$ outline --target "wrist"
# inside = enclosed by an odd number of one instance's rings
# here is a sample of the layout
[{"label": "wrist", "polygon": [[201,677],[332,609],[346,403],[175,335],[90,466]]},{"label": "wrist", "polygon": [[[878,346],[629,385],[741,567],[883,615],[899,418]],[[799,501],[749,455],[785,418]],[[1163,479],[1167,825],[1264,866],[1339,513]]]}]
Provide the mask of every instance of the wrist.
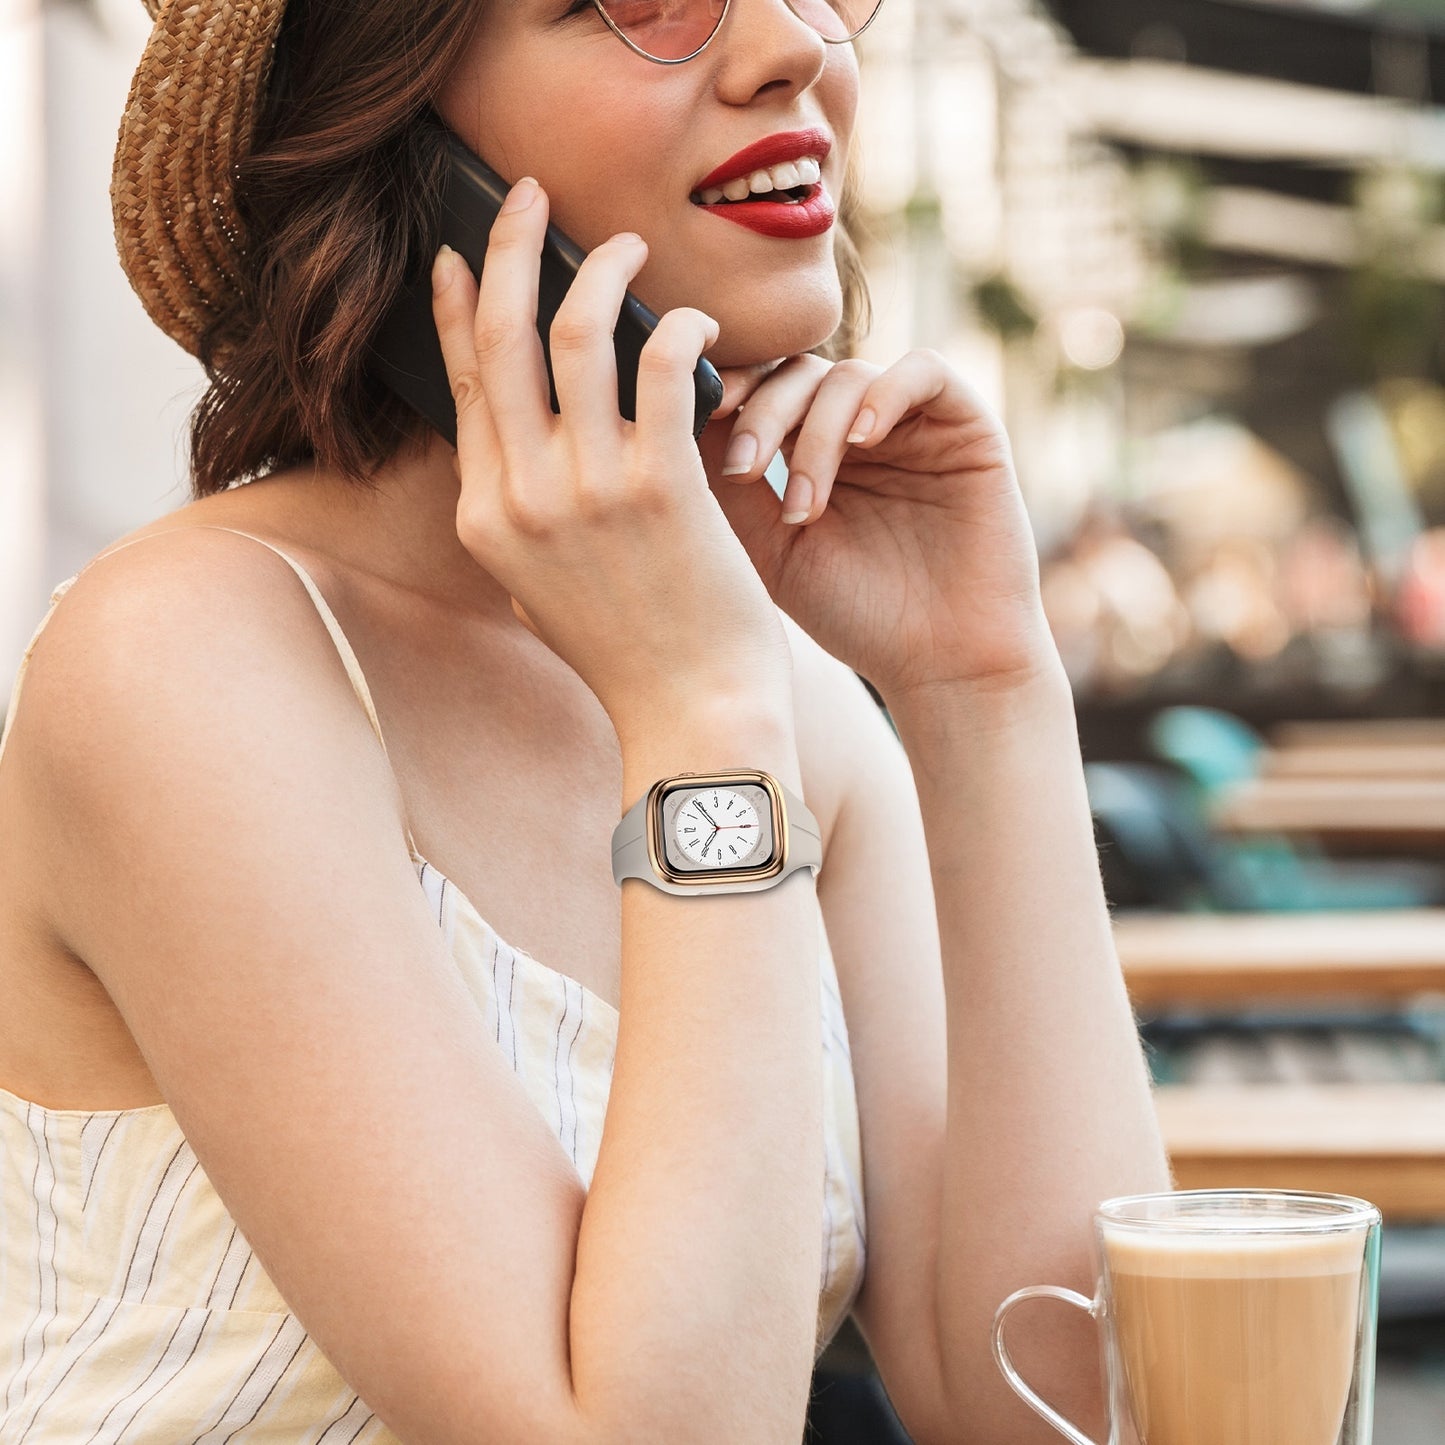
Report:
[{"label": "wrist", "polygon": [[623,810],[632,805],[660,778],[687,772],[696,773],[748,768],[766,771],[801,797],[802,787],[795,726],[791,710],[773,706],[761,707],[744,699],[717,700],[684,713],[658,717],[649,726],[619,733],[622,762]]},{"label": "wrist", "polygon": [[965,736],[974,740],[1012,728],[1041,716],[1064,713],[1073,718],[1074,703],[1071,685],[1056,650],[1051,650],[1028,665],[1007,673],[971,679],[931,683],[880,693],[901,740],[927,746]]}]

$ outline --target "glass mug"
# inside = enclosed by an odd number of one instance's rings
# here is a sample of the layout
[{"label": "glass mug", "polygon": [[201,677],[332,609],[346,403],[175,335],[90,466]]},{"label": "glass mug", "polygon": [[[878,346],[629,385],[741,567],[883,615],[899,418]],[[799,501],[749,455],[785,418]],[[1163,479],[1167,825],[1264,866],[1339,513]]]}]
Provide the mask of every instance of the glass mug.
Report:
[{"label": "glass mug", "polygon": [[1213,1189],[1147,1194],[1108,1199],[1095,1210],[1093,1240],[1097,1287],[1093,1301],[1060,1286],[1020,1288],[998,1305],[992,1332],[994,1358],[1014,1392],[1076,1445],[1096,1444],[1036,1394],[1014,1369],[1003,1342],[1004,1318],[1023,1299],[1050,1296],[1081,1308],[1102,1325],[1103,1375],[1110,1421],[1109,1445],[1372,1445],[1381,1214],[1377,1207],[1353,1196],[1272,1189]]}]

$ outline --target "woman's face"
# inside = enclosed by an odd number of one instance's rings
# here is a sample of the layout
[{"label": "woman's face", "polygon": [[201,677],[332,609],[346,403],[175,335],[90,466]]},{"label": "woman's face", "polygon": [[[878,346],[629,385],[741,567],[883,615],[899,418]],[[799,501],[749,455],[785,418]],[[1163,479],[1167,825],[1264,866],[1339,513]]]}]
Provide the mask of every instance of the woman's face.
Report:
[{"label": "woman's face", "polygon": [[834,228],[800,239],[764,236],[690,201],[699,181],[745,146],[779,132],[819,127],[833,139],[822,165],[822,183],[837,206],[858,100],[858,65],[852,44],[828,44],[782,0],[732,0],[718,32],[702,52],[684,64],[659,65],[635,53],[608,27],[591,3],[576,11],[575,0],[487,0],[473,43],[436,100],[442,117],[471,148],[509,181],[532,174],[548,194],[551,220],[588,252],[616,232],[632,229],[648,243],[648,259],[630,287],[657,315],[680,305],[696,306],[720,321],[720,339],[707,353],[716,365],[729,366],[793,355],[825,342],[842,318],[842,295],[833,255]]}]

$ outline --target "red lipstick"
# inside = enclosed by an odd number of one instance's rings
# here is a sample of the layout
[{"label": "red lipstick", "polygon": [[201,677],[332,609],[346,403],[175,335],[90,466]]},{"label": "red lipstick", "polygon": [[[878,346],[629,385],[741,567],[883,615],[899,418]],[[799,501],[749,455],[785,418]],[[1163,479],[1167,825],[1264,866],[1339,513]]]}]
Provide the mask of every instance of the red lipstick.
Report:
[{"label": "red lipstick", "polygon": [[808,155],[823,161],[831,149],[831,137],[823,129],[813,128],[775,134],[750,144],[719,165],[695,185],[694,193],[723,185],[728,181],[760,169]]},{"label": "red lipstick", "polygon": [[833,225],[835,210],[832,200],[820,182],[812,186],[804,200],[792,203],[763,200],[697,206],[701,210],[767,236],[792,239],[813,237],[826,231]]},{"label": "red lipstick", "polygon": [[[809,238],[826,232],[834,222],[835,206],[821,182],[808,186],[801,201],[764,200],[722,201],[709,205],[694,201],[698,208],[766,236],[791,239]],[[809,156],[823,162],[831,149],[832,139],[824,129],[812,128],[775,134],[748,145],[718,166],[697,184],[694,195],[765,168]]]}]

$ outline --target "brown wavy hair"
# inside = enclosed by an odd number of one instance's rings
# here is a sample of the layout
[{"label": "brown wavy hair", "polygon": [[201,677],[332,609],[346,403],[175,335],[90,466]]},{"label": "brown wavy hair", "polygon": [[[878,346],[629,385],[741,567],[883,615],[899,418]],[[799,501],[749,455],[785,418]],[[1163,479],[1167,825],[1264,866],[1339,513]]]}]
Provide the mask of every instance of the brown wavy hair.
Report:
[{"label": "brown wavy hair", "polygon": [[[315,461],[362,487],[374,486],[372,473],[403,445],[423,435],[428,423],[365,370],[367,348],[399,289],[429,269],[428,242],[439,216],[446,162],[430,112],[431,100],[468,47],[481,11],[473,0],[289,0],[249,152],[235,167],[236,212],[245,236],[245,269],[231,305],[211,318],[199,342],[208,385],[190,420],[190,486],[195,499],[297,463]],[[871,304],[860,256],[848,228],[859,212],[855,159],[850,154],[834,232],[834,253],[844,297],[844,317],[834,334],[813,352],[834,361],[850,356],[871,323]]]}]

